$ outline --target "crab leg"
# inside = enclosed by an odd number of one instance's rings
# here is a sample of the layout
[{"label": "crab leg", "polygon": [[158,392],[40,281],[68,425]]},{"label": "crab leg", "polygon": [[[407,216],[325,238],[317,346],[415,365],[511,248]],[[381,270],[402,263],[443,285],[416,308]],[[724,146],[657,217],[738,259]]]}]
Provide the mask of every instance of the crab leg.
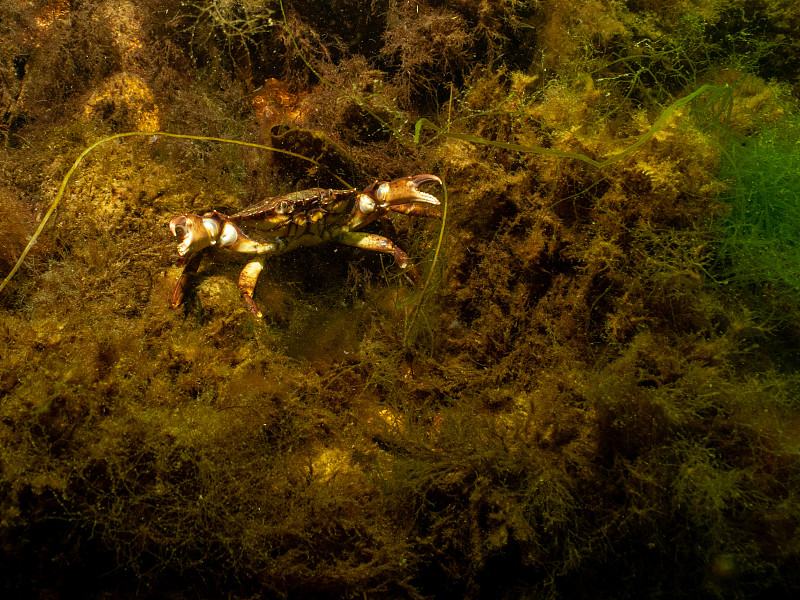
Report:
[{"label": "crab leg", "polygon": [[394,255],[401,269],[405,269],[408,265],[408,257],[406,253],[394,244],[390,239],[376,234],[359,232],[346,232],[341,234],[337,241],[345,245]]},{"label": "crab leg", "polygon": [[170,304],[172,309],[178,307],[183,301],[185,294],[191,286],[191,282],[199,267],[203,256],[203,252],[197,252],[187,259],[182,259],[185,263],[180,277],[173,290]]},{"label": "crab leg", "polygon": [[441,210],[437,207],[411,203],[388,206],[388,210],[409,216],[420,216],[437,218],[441,218]]},{"label": "crab leg", "polygon": [[419,283],[420,279],[420,275],[418,271],[414,266],[409,264],[408,254],[387,238],[376,234],[359,232],[345,232],[339,237],[337,241],[346,245],[393,255],[399,266],[404,271],[408,268],[407,277],[415,284]]},{"label": "crab leg", "polygon": [[251,313],[260,318],[262,314],[252,297],[259,276],[264,266],[264,256],[260,255],[246,264],[239,277],[238,284],[244,301]]}]

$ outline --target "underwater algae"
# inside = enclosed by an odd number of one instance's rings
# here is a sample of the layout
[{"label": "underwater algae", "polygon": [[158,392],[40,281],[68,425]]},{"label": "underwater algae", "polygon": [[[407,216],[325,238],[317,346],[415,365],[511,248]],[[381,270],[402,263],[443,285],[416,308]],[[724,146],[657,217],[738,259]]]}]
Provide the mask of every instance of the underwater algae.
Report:
[{"label": "underwater algae", "polygon": [[[792,597],[797,594],[800,518],[795,296],[783,292],[766,314],[755,280],[725,250],[749,227],[733,202],[769,188],[743,178],[793,161],[777,140],[789,139],[797,102],[794,17],[783,3],[428,2],[286,3],[248,2],[10,2],[0,7],[0,107],[3,113],[0,267],[6,278],[39,226],[42,231],[0,294],[0,587],[7,597],[487,597]],[[446,227],[421,220],[394,219],[392,234],[425,274],[425,288],[411,288],[388,260],[346,248],[303,249],[269,261],[255,294],[265,319],[247,313],[234,283],[240,262],[205,263],[184,310],[167,308],[178,273],[167,221],[183,211],[235,211],[265,197],[344,178],[356,185],[426,171],[446,181]],[[792,207],[787,195],[763,194],[766,207]],[[165,133],[155,137],[143,113]]]},{"label": "underwater algae", "polygon": [[727,151],[722,177],[732,181],[731,189],[725,197],[730,209],[721,225],[722,231],[718,260],[726,263],[724,276],[741,286],[769,286],[774,294],[786,293],[795,296],[800,284],[800,269],[796,256],[797,244],[800,239],[800,216],[797,211],[800,206],[800,184],[798,159],[800,146],[800,124],[796,115],[791,115],[749,137],[734,139]]}]

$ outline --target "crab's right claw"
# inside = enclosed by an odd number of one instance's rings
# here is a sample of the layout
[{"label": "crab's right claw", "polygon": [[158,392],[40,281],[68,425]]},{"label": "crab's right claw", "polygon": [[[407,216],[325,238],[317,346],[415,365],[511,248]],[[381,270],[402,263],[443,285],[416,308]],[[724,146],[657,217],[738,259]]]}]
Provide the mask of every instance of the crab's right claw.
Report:
[{"label": "crab's right claw", "polygon": [[387,182],[377,182],[362,192],[371,196],[380,207],[389,208],[393,206],[417,203],[436,205],[440,204],[439,200],[431,194],[419,190],[419,186],[428,182],[442,183],[439,177],[429,174],[423,174],[400,178]]}]

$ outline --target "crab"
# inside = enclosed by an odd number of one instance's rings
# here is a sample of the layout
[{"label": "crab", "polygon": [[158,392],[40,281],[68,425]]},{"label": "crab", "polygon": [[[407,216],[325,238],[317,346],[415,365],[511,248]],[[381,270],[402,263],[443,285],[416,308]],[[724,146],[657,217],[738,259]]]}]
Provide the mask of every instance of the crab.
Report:
[{"label": "crab", "polygon": [[179,265],[184,268],[170,298],[173,309],[181,304],[204,255],[214,252],[238,253],[252,256],[241,272],[238,283],[244,301],[251,313],[260,318],[262,314],[252,296],[266,257],[285,253],[301,247],[333,242],[392,255],[400,268],[414,279],[415,270],[406,253],[387,237],[358,230],[380,219],[387,219],[390,212],[414,216],[440,216],[437,197],[419,190],[420,185],[433,182],[441,184],[441,179],[435,175],[423,174],[374,183],[361,191],[314,188],[268,199],[230,216],[214,211],[202,215],[182,214],[173,218],[169,223],[170,231],[178,240]]}]

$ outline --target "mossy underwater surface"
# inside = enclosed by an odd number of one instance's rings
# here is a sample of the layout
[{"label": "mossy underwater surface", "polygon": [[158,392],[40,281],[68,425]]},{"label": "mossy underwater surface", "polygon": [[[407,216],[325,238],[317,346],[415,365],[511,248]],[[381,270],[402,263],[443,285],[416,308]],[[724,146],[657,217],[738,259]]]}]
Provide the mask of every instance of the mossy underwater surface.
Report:
[{"label": "mossy underwater surface", "polygon": [[[799,17],[793,2],[762,0],[635,2],[566,1],[348,2],[177,0],[114,1],[10,0],[0,5],[0,277],[11,272],[80,153],[110,135],[139,131],[232,139],[295,153],[156,135],[122,137],[96,146],[76,168],[53,215],[0,296],[0,592],[5,598],[793,598],[800,594],[800,283]],[[308,248],[268,260],[254,296],[265,318],[247,312],[235,283],[243,262],[205,260],[183,307],[167,308],[179,271],[168,220],[181,212],[234,212],[265,197],[320,185],[337,188],[418,173],[436,173],[447,185],[430,190],[447,202],[444,220],[393,216],[390,235],[420,268],[425,287],[409,285],[392,260],[341,245]]]}]

